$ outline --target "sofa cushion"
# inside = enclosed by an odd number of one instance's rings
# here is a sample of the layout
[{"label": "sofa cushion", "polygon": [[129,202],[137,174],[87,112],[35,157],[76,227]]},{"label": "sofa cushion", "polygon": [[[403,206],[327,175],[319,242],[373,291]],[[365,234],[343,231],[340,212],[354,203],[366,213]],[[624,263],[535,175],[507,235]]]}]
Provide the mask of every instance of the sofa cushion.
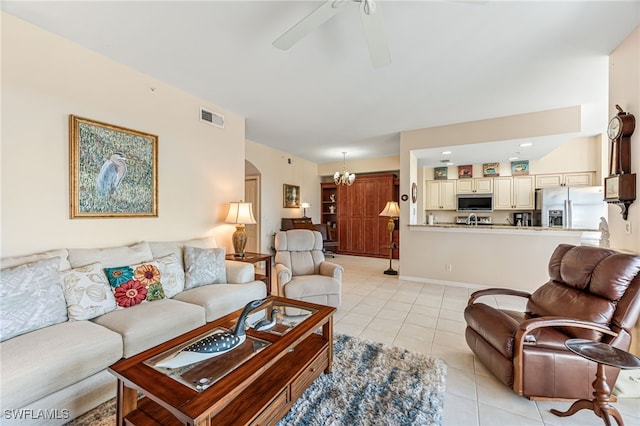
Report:
[{"label": "sofa cushion", "polygon": [[0,259],[0,269],[9,268],[25,264],[56,257],[60,260],[60,264],[59,268],[61,271],[71,269],[71,266],[68,259],[68,250],[64,249],[58,249],[56,250],[47,251],[39,253],[20,256],[7,257]]},{"label": "sofa cushion", "polygon": [[123,354],[125,359],[195,328],[205,324],[205,310],[200,306],[170,299],[164,299],[150,303],[140,304],[127,309],[114,311],[93,319],[95,323],[106,327],[121,335],[124,343]]},{"label": "sofa cushion", "polygon": [[225,250],[217,248],[211,249],[203,249],[189,246],[185,246],[184,251],[185,273],[185,289],[193,288],[205,285],[226,283]]},{"label": "sofa cushion", "polygon": [[114,296],[103,269],[102,264],[98,262],[93,264],[62,272],[62,284],[67,305],[67,309],[69,320],[88,320],[112,311],[117,308]]},{"label": "sofa cushion", "polygon": [[297,276],[284,287],[285,297],[299,300],[314,296],[332,294],[341,294],[341,283],[338,279],[321,275],[300,275],[302,276]]},{"label": "sofa cushion", "polygon": [[62,287],[60,281],[60,274],[59,267],[60,261],[57,257],[1,270],[0,275],[0,342],[18,335],[62,322],[67,321],[67,309]]},{"label": "sofa cushion", "polygon": [[69,262],[73,268],[98,262],[102,263],[104,267],[114,267],[131,264],[139,263],[152,260],[153,256],[148,242],[142,242],[127,246],[121,246],[104,248],[90,249],[69,249]]},{"label": "sofa cushion", "polygon": [[219,284],[203,286],[187,290],[175,296],[174,299],[204,307],[206,314],[206,321],[209,322],[228,314],[243,307],[250,301],[266,297],[266,287],[263,281],[255,281],[245,284]]},{"label": "sofa cushion", "polygon": [[0,366],[2,380],[0,399],[3,409],[16,409],[58,390],[82,380],[91,375],[103,370],[121,358],[123,345],[121,336],[107,329],[89,321],[71,321],[58,324],[16,337],[0,344],[2,359]]},{"label": "sofa cushion", "polygon": [[107,278],[112,289],[116,300],[117,309],[121,309],[129,307],[149,301],[164,299],[165,295],[161,282],[161,274],[158,262],[144,262],[136,265],[104,268]]},{"label": "sofa cushion", "polygon": [[201,248],[217,248],[217,244],[213,236],[208,236],[206,237],[198,238],[189,240],[168,242],[150,242],[148,243],[153,255],[153,258],[158,258],[174,253],[182,268],[184,271],[183,248],[186,246]]}]

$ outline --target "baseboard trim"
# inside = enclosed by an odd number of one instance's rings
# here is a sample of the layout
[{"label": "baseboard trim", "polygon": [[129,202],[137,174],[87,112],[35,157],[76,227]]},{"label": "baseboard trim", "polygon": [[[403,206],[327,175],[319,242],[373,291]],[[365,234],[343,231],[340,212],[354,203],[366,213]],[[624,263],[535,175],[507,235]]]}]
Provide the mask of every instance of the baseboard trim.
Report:
[{"label": "baseboard trim", "polygon": [[463,287],[481,289],[485,289],[490,286],[480,284],[472,283],[458,282],[443,280],[426,278],[422,277],[415,277],[411,276],[399,275],[399,280],[427,283],[447,286],[454,287]]}]

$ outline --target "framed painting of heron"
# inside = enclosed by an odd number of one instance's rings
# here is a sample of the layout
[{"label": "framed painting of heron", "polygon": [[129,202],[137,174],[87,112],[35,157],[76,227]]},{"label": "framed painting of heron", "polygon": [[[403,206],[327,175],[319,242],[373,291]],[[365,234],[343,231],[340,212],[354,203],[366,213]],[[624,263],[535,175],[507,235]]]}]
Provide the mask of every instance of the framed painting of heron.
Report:
[{"label": "framed painting of heron", "polygon": [[158,137],[154,135],[71,115],[69,117],[70,132],[70,218],[125,217],[157,217],[157,149]]}]

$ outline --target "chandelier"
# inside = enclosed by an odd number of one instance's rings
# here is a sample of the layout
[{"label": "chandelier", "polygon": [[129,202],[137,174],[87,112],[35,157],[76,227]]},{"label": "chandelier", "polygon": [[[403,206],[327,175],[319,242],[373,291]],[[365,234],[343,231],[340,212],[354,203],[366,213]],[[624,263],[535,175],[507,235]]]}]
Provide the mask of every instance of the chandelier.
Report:
[{"label": "chandelier", "polygon": [[343,152],[343,167],[342,172],[336,172],[333,177],[334,177],[334,181],[336,185],[344,185],[351,186],[354,181],[356,176],[352,173],[350,174],[346,169],[346,152]]}]

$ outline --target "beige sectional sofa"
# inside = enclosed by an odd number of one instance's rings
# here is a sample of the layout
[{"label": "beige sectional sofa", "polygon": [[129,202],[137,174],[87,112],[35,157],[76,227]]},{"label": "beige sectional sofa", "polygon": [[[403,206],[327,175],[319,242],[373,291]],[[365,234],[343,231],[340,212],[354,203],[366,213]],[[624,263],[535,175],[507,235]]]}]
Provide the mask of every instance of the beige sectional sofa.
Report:
[{"label": "beige sectional sofa", "polygon": [[[61,249],[35,255],[1,259],[0,312],[3,336],[0,345],[0,384],[1,424],[63,424],[115,396],[116,380],[106,369],[119,359],[131,356],[238,309],[250,301],[267,296],[264,282],[254,280],[254,270],[251,264],[224,260],[224,252],[216,247],[212,237],[179,242],[142,242],[130,246],[99,249]],[[146,300],[134,306],[121,308],[117,293],[113,294],[107,269],[146,263],[157,265],[163,290],[155,300]],[[45,309],[37,306],[43,300],[49,305]],[[38,283],[35,287],[27,285],[29,280]]]}]

